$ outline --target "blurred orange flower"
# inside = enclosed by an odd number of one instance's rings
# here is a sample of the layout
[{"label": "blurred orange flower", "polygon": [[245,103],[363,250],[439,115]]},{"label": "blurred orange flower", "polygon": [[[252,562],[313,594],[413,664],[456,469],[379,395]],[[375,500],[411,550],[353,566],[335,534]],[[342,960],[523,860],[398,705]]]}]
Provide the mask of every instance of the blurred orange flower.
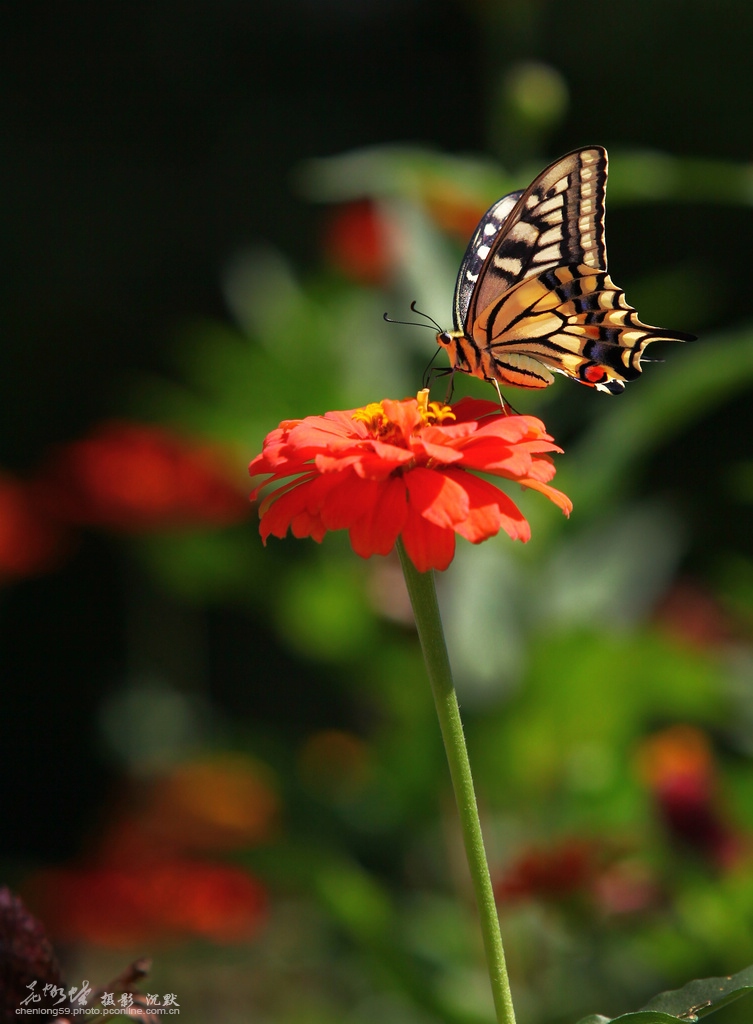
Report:
[{"label": "blurred orange flower", "polygon": [[460,189],[453,183],[445,180],[428,183],[425,188],[424,201],[432,218],[440,228],[452,235],[464,246],[473,234],[482,216],[491,203],[492,197],[485,203],[469,193]]},{"label": "blurred orange flower", "polygon": [[131,793],[132,810],[117,818],[107,831],[99,847],[98,860],[110,864],[125,864],[168,856],[232,851],[271,841],[277,833],[280,807],[277,793],[265,766],[242,754],[223,754],[218,756],[178,764],[167,773]]},{"label": "blurred orange flower", "polygon": [[320,542],[328,530],[348,529],[353,550],[363,557],[390,552],[399,536],[418,571],[447,568],[454,555],[456,533],[477,544],[504,529],[511,538],[526,541],[530,536],[529,524],[508,495],[474,473],[479,472],[508,479],[542,492],[568,515],[572,507],[568,497],[548,484],[556,472],[548,453],[559,450],[538,418],[505,413],[496,403],[466,398],[453,407],[428,402],[428,392],[420,392],[418,399],[373,403],[361,409],[334,412],[284,422],[267,436],[262,453],[250,463],[250,475],[271,474],[251,494],[255,499],[264,487],[289,477],[293,478],[273,491],[260,503],[261,538],[284,537],[290,527],[295,537],[310,536]]},{"label": "blurred orange flower", "polygon": [[371,773],[370,754],[367,744],[355,734],[335,729],[317,731],[307,738],[299,753],[299,771],[304,782],[313,790],[330,799],[347,801],[356,797],[363,789]]},{"label": "blurred orange flower", "polygon": [[160,427],[113,420],[102,424],[88,437],[61,447],[40,479],[39,486],[51,512],[60,518],[77,524],[99,526],[128,531],[142,531],[158,528],[232,524],[247,516],[247,505],[238,488],[230,481],[225,453],[204,443],[190,442]]}]

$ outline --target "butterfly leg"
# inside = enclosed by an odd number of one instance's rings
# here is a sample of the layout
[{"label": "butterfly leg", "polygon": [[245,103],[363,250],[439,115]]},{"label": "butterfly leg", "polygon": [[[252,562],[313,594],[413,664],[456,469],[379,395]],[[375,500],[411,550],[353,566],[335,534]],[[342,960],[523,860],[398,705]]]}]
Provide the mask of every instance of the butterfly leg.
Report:
[{"label": "butterfly leg", "polygon": [[511,405],[505,400],[501,393],[498,381],[494,378],[487,378],[496,388],[500,403],[503,413],[509,414],[510,412],[514,412]]}]

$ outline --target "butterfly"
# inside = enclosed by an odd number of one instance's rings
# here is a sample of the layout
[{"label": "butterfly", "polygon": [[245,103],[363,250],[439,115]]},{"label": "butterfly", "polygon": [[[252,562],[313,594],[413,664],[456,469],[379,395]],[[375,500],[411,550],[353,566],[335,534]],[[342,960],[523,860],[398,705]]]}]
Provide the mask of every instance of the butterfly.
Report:
[{"label": "butterfly", "polygon": [[694,335],[644,325],[607,272],[604,219],[608,160],[605,148],[589,147],[573,151],[551,164],[525,189],[500,198],[482,217],[461,263],[454,294],[454,330],[438,332],[437,343],[448,352],[450,371],[462,371],[499,384],[531,389],[545,388],[554,382],[552,370],[607,393],[618,394],[641,373],[641,358],[647,345],[654,341],[691,341]]}]

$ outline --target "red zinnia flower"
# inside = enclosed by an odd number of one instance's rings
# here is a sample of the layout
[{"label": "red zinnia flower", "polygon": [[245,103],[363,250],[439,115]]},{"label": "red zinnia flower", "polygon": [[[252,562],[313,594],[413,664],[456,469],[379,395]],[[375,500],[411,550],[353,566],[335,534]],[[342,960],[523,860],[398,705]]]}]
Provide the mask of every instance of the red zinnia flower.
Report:
[{"label": "red zinnia flower", "polygon": [[206,444],[182,438],[161,427],[144,424],[114,421],[100,424],[90,436],[61,448],[38,482],[38,489],[58,517],[75,523],[134,532],[165,528],[229,525],[242,520],[245,514],[243,497],[231,480],[224,453]]},{"label": "red zinnia flower", "polygon": [[330,263],[351,280],[368,285],[381,284],[387,276],[391,261],[390,228],[377,205],[366,199],[343,204],[332,213],[325,233],[324,248]]},{"label": "red zinnia flower", "polygon": [[348,528],[353,549],[363,557],[390,552],[399,536],[417,570],[446,569],[453,557],[456,532],[476,544],[504,530],[514,539],[529,540],[530,528],[522,513],[505,493],[469,470],[502,477],[541,491],[569,515],[571,504],[567,497],[547,484],[556,471],[547,453],[559,450],[536,417],[507,414],[494,402],[465,398],[453,408],[428,401],[428,390],[413,399],[377,402],[356,410],[330,412],[283,423],[266,437],[263,452],[250,463],[250,475],[271,474],[251,495],[254,499],[265,485],[293,476],[292,480],[270,493],[260,505],[260,530],[264,543],[269,535],[284,537],[289,527],[295,537],[310,536],[320,542],[328,530]]}]

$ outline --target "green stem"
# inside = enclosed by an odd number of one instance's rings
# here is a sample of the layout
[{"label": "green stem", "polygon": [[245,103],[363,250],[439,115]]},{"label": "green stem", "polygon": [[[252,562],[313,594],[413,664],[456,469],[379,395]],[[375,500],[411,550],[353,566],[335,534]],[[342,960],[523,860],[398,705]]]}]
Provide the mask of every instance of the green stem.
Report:
[{"label": "green stem", "polygon": [[515,1024],[515,1017],[496,907],[484,845],[471,771],[437,600],[433,572],[420,573],[411,562],[400,539],[397,545],[437,710],[458,809],[466,854],[476,898],[498,1024]]}]

